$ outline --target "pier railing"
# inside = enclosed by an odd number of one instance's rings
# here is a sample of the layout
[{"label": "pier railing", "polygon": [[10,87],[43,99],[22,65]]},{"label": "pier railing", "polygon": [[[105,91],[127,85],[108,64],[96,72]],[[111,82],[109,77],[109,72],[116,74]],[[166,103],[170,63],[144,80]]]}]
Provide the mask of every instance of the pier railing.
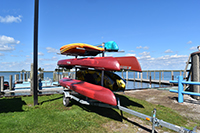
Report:
[{"label": "pier railing", "polygon": [[200,85],[200,82],[190,82],[192,81],[188,82],[190,81],[185,81],[183,80],[183,76],[178,76],[178,81],[173,81],[173,80],[169,82],[172,83],[178,83],[178,90],[170,90],[170,92],[178,93],[178,102],[181,103],[184,101],[183,93],[184,94],[198,96],[200,96],[200,93],[191,92],[183,91],[184,90],[183,87],[184,89],[183,84],[198,85]]},{"label": "pier railing", "polygon": [[[174,80],[175,75],[176,76],[183,75],[184,70],[145,70],[141,72],[126,71],[125,73],[126,73],[124,77],[124,73],[122,70],[122,78],[126,79],[128,81],[143,82],[148,83],[152,84],[150,83],[163,84],[169,85],[172,84],[168,81],[170,80]],[[132,78],[129,77],[130,73],[133,73],[133,77],[131,76]]]}]

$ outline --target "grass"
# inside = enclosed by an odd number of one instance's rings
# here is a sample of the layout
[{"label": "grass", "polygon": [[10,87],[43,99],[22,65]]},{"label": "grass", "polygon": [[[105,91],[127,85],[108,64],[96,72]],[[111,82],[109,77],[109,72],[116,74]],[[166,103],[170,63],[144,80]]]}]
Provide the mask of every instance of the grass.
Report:
[{"label": "grass", "polygon": [[[102,126],[106,123],[113,122],[117,123],[121,123],[122,119],[120,115],[120,111],[116,109],[104,108],[92,106],[88,106],[82,105],[76,102],[72,101],[68,107],[63,106],[62,101],[63,95],[55,94],[56,95],[44,96],[39,96],[38,99],[39,105],[33,107],[33,98],[31,97],[0,98],[0,133],[25,132],[36,132],[40,133],[53,132],[88,132],[108,132],[109,128]],[[162,119],[165,121],[181,126],[185,126],[188,122],[185,118],[181,116],[176,112],[169,108],[159,105],[151,104],[145,101],[121,95],[117,95],[121,100],[121,105],[150,116],[154,108],[158,109],[157,110],[157,118]],[[126,118],[134,117],[128,113],[124,113],[124,118],[127,124]],[[192,128],[193,124],[187,128]]]}]

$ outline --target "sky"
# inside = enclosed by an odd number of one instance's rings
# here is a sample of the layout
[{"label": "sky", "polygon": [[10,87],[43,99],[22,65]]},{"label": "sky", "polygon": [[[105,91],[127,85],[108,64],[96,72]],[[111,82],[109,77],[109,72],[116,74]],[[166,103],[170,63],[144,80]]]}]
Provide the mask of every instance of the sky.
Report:
[{"label": "sky", "polygon": [[[72,56],[59,55],[60,49],[63,45],[74,43],[85,43],[93,45],[97,45],[103,42],[114,41],[118,44],[120,50],[126,51],[122,53],[106,53],[106,56],[112,56],[116,57],[121,56],[136,56],[141,66],[142,70],[184,70],[189,56],[193,52],[197,51],[197,47],[200,43],[200,0],[113,0],[39,0],[39,21],[38,44],[38,67],[44,68],[47,71],[53,71],[57,66],[58,60],[72,58]],[[30,70],[33,60],[34,4],[34,0],[0,0],[0,71],[13,71]]]}]

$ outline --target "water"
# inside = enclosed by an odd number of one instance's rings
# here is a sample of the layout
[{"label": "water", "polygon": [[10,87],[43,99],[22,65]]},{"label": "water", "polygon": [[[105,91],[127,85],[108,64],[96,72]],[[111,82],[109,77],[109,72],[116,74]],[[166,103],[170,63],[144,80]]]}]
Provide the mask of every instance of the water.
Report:
[{"label": "water", "polygon": [[[139,82],[127,81],[126,84],[126,89],[133,89],[144,88],[148,88],[150,87],[149,83],[143,83]],[[21,76],[21,72],[0,72],[0,76],[4,76],[4,81],[9,81],[9,75],[13,75],[13,82],[14,80],[14,76],[15,74],[19,74],[19,79],[21,79],[20,74]],[[53,82],[53,72],[44,72],[44,80],[52,80]],[[164,79],[160,78],[163,80],[171,80],[171,72],[165,72],[163,73],[164,75]],[[134,78],[134,75],[137,79],[138,78],[137,75],[138,77],[138,72],[128,72],[128,78]],[[151,76],[153,80],[154,79],[158,80],[159,78],[159,72],[155,72],[155,78],[154,76],[154,72],[151,72]],[[151,87],[167,87],[167,85],[161,85],[155,84],[151,84]],[[143,79],[147,79],[147,72],[142,72]],[[176,77],[180,75],[180,74],[181,73],[177,72],[172,73],[174,74],[174,75],[176,81]],[[117,72],[115,73],[119,75],[120,76],[122,76],[122,73],[121,72]],[[126,78],[126,72],[123,72],[123,77]],[[30,78],[30,72],[26,72],[28,78],[29,76]],[[148,72],[148,77],[150,76],[150,72]],[[141,74],[139,74],[139,78],[141,78]],[[60,74],[62,74],[61,72]],[[162,74],[161,75],[162,77]]]}]

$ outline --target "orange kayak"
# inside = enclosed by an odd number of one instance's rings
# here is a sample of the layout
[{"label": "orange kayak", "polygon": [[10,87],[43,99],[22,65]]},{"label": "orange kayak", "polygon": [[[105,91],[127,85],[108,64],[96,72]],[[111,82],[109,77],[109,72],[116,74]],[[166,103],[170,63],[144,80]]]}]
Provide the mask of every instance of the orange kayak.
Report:
[{"label": "orange kayak", "polygon": [[98,54],[103,52],[104,50],[105,52],[105,49],[100,47],[95,46],[83,43],[75,43],[71,44],[65,45],[60,48],[60,53],[64,55],[80,56],[96,56]]}]

